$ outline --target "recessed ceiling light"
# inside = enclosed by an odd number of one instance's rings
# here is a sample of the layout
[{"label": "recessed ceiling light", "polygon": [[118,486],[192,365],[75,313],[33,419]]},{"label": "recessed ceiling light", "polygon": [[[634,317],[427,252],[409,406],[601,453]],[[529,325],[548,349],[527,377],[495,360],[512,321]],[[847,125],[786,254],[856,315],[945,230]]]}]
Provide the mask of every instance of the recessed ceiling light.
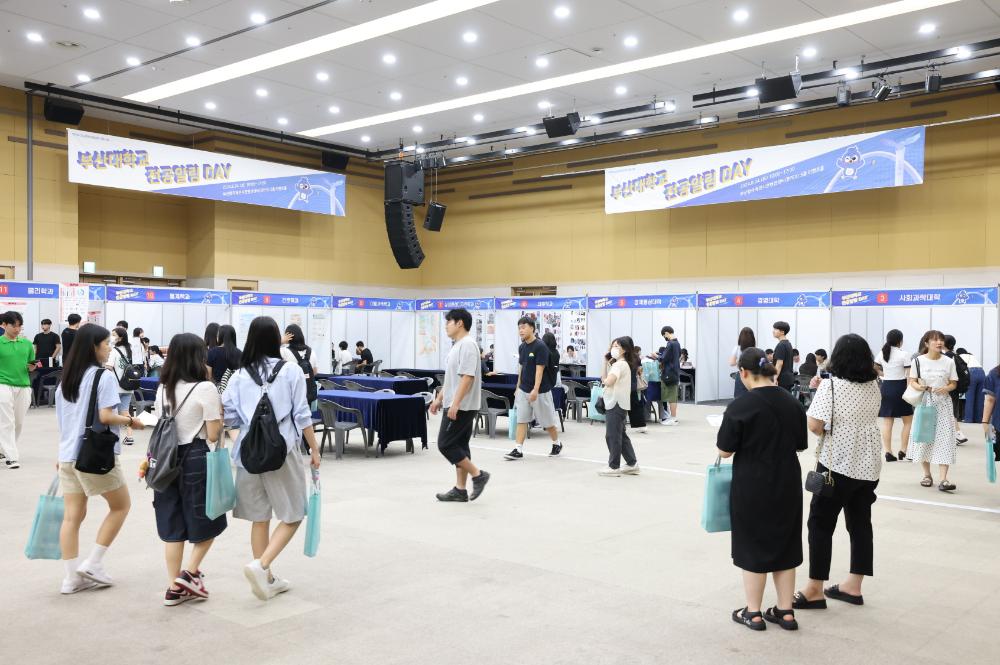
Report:
[{"label": "recessed ceiling light", "polygon": [[757,97],[759,94],[758,88],[752,87],[746,91],[746,96],[749,97]]},{"label": "recessed ceiling light", "polygon": [[368,135],[363,135],[359,138],[363,143],[367,143],[371,141],[371,137]]},{"label": "recessed ceiling light", "polygon": [[254,12],[250,14],[250,19],[253,24],[260,25],[266,23],[267,19],[266,15],[260,12]]},{"label": "recessed ceiling light", "polygon": [[540,56],[535,59],[535,63],[536,67],[540,68],[544,68],[548,67],[549,63],[548,57]]},{"label": "recessed ceiling light", "polygon": [[288,119],[284,117],[279,117],[278,116],[277,121],[278,124],[283,126],[288,124]]},{"label": "recessed ceiling light", "polygon": [[476,32],[472,31],[466,31],[462,36],[463,41],[467,43],[474,43],[478,40],[478,36]]},{"label": "recessed ceiling light", "polygon": [[318,81],[325,82],[329,80],[329,75],[326,71],[317,72],[315,76]]},{"label": "recessed ceiling light", "polygon": [[389,95],[390,99],[394,101],[399,101],[402,99],[402,95],[400,92],[396,91],[392,91]]},{"label": "recessed ceiling light", "polygon": [[919,33],[925,35],[931,34],[935,32],[937,28],[936,24],[929,22],[925,22],[919,26]]},{"label": "recessed ceiling light", "polygon": [[466,141],[467,145],[474,145],[478,142],[476,140],[472,138],[467,138]]},{"label": "recessed ceiling light", "polygon": [[514,154],[520,151],[519,150],[518,148],[508,148],[504,150],[505,154]]},{"label": "recessed ceiling light", "polygon": [[332,105],[328,107],[328,112],[332,114],[339,114],[340,112],[340,107],[335,105]]},{"label": "recessed ceiling light", "polygon": [[560,142],[563,145],[571,145],[579,142],[579,139],[575,138],[571,138],[573,139],[567,139]]},{"label": "recessed ceiling light", "polygon": [[450,160],[452,162],[460,162],[465,161],[469,159],[469,157],[470,156],[465,155],[461,156],[455,157]]},{"label": "recessed ceiling light", "polygon": [[817,53],[817,48],[810,46],[804,48],[802,52],[802,56],[806,58],[812,58],[816,57]]},{"label": "recessed ceiling light", "polygon": [[139,66],[141,64],[141,60],[137,57],[133,56],[126,57],[126,64],[131,67]]},{"label": "recessed ceiling light", "polygon": [[216,103],[212,102],[213,101],[209,101],[204,104],[205,109],[212,111],[212,110],[216,110],[217,107]]},{"label": "recessed ceiling light", "polygon": [[615,88],[615,93],[620,96],[624,95],[628,92],[627,87],[623,86],[624,85],[620,85]]},{"label": "recessed ceiling light", "polygon": [[201,43],[200,39],[194,35],[186,37],[185,41],[188,46],[193,47],[198,47]]},{"label": "recessed ceiling light", "polygon": [[263,98],[267,97],[268,95],[268,90],[264,88],[257,88],[255,91],[256,96]]},{"label": "recessed ceiling light", "polygon": [[537,131],[533,128],[530,127],[525,129],[525,133],[530,136],[531,135],[535,135]]},{"label": "recessed ceiling light", "polygon": [[464,76],[460,76],[455,79],[455,83],[459,86],[466,86],[468,83],[468,78]]},{"label": "recessed ceiling light", "polygon": [[43,37],[39,33],[35,32],[26,32],[26,37],[29,41],[33,42],[38,43],[43,41]]},{"label": "recessed ceiling light", "polygon": [[625,135],[634,135],[639,133],[643,130],[640,129],[634,128],[633,129],[629,129],[622,132]]},{"label": "recessed ceiling light", "polygon": [[842,76],[849,80],[857,79],[859,75],[858,71],[853,68],[848,67],[839,69],[837,73]]},{"label": "recessed ceiling light", "polygon": [[551,108],[552,104],[549,102],[544,100],[539,102],[538,103],[537,105],[540,110],[546,110],[550,108]]},{"label": "recessed ceiling light", "polygon": [[600,116],[590,116],[588,119],[591,124],[600,124],[602,120]]},{"label": "recessed ceiling light", "polygon": [[561,5],[556,7],[553,11],[554,16],[559,19],[565,19],[569,17],[571,13],[570,8],[564,5]]},{"label": "recessed ceiling light", "polygon": [[423,130],[422,126],[418,125],[414,125],[412,128],[412,131],[417,134],[421,133]]},{"label": "recessed ceiling light", "polygon": [[382,56],[382,60],[384,64],[390,65],[395,64],[397,60],[396,56],[391,53],[387,53]]},{"label": "recessed ceiling light", "polygon": [[971,52],[968,48],[964,46],[960,46],[955,49],[955,54],[957,58],[962,59],[968,58],[971,54]]},{"label": "recessed ceiling light", "polygon": [[623,39],[623,43],[625,47],[633,48],[637,46],[639,41],[637,37],[633,35],[628,35]]},{"label": "recessed ceiling light", "polygon": [[86,83],[91,81],[91,77],[89,75],[82,73],[76,75],[76,77],[78,81],[82,83]]},{"label": "recessed ceiling light", "polygon": [[654,103],[654,108],[663,110],[666,112],[674,112],[676,109],[676,104],[672,101],[663,101]]},{"label": "recessed ceiling light", "polygon": [[746,22],[750,16],[749,11],[743,8],[735,10],[732,14],[732,19],[737,22],[740,23]]},{"label": "recessed ceiling light", "polygon": [[781,111],[792,110],[797,108],[797,104],[793,103],[786,103],[776,107],[776,110]]},{"label": "recessed ceiling light", "polygon": [[417,147],[415,144],[413,145],[403,146],[403,152],[408,152],[412,150]]},{"label": "recessed ceiling light", "polygon": [[484,115],[481,113],[478,113],[474,114],[473,119],[476,122],[482,122],[484,119]]},{"label": "recessed ceiling light", "polygon": [[92,8],[83,8],[83,14],[87,19],[94,20],[98,20],[102,17],[98,9]]},{"label": "recessed ceiling light", "polygon": [[[700,124],[709,124],[718,121],[718,116],[705,116],[700,119]],[[796,105],[785,105],[794,107]],[[778,108],[781,110],[781,107]]]},{"label": "recessed ceiling light", "polygon": [[419,154],[423,154],[425,153],[425,149],[423,147],[419,147],[416,149],[416,153]]}]

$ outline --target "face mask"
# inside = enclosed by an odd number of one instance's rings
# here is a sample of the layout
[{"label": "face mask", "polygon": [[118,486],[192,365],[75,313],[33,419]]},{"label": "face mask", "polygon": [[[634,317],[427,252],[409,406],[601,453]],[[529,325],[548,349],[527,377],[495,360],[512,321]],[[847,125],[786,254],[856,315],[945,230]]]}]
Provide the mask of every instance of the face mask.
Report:
[{"label": "face mask", "polygon": [[614,359],[618,359],[620,358],[622,354],[621,349],[616,347],[611,349],[611,354]]}]

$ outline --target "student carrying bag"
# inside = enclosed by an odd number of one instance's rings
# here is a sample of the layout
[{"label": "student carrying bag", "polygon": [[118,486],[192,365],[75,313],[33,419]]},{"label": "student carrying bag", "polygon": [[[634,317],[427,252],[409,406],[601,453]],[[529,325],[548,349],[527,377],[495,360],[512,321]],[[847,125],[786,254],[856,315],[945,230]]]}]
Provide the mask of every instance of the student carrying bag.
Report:
[{"label": "student carrying bag", "polygon": [[144,476],[148,487],[155,491],[162,492],[169,488],[181,472],[181,468],[178,459],[178,450],[180,443],[175,420],[177,414],[182,408],[198,384],[191,387],[179,406],[175,409],[171,410],[167,402],[165,390],[162,401],[163,414],[152,431],[147,451],[148,467]]},{"label": "student carrying bag", "polygon": [[98,416],[96,407],[98,387],[104,368],[99,368],[94,375],[89,404],[85,430],[83,436],[83,440],[77,455],[77,459],[74,466],[76,470],[86,473],[104,475],[110,472],[115,466],[115,454],[114,449],[119,437],[107,427],[102,431],[95,431],[95,421]]},{"label": "student carrying bag", "polygon": [[255,368],[250,365],[244,369],[263,391],[254,413],[247,427],[246,433],[242,441],[240,452],[240,460],[247,473],[259,474],[279,469],[283,466],[287,453],[286,443],[280,431],[279,424],[267,391],[286,362],[280,360],[265,383]]},{"label": "student carrying bag", "polygon": [[318,398],[318,390],[312,366],[310,359],[311,355],[311,349],[306,348],[305,358],[301,357],[297,351],[293,349],[289,349],[296,359],[297,363],[302,370],[306,377],[307,397],[307,402],[311,404]]},{"label": "student carrying bag", "polygon": [[140,389],[140,383],[141,373],[136,365],[130,364],[128,358],[121,350],[116,347],[115,349],[124,363],[124,367],[118,380],[119,387],[123,390],[134,391]]}]

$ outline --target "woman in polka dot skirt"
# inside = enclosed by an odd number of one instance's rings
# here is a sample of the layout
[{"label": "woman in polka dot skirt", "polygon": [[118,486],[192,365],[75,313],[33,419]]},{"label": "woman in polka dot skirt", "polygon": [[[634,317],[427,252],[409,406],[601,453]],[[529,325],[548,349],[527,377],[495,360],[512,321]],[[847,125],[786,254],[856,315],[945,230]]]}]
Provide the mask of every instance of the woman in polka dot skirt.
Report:
[{"label": "woman in polka dot skirt", "polygon": [[935,407],[937,418],[934,441],[930,443],[918,443],[911,440],[909,455],[913,461],[921,463],[924,474],[920,484],[925,487],[933,486],[931,464],[939,465],[941,480],[937,489],[946,492],[954,491],[957,486],[948,480],[949,467],[956,462],[957,443],[955,436],[956,426],[952,401],[949,394],[956,389],[958,376],[954,360],[944,355],[945,337],[940,331],[930,330],[924,336],[927,345],[926,352],[914,360],[909,372],[909,386],[929,394],[928,402]]}]

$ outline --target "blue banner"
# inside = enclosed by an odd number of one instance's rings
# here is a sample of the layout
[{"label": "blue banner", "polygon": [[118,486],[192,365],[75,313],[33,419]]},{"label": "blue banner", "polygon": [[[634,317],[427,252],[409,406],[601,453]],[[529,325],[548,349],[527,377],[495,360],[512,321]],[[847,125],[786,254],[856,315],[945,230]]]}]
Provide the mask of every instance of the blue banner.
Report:
[{"label": "blue banner", "polygon": [[889,290],[873,291],[869,290],[857,291],[834,291],[833,296],[833,306],[838,307],[859,307],[924,306],[995,306],[998,301],[998,287],[970,287],[968,288],[942,288]]},{"label": "blue banner", "polygon": [[338,309],[356,309],[386,311],[414,311],[414,301],[410,299],[352,297],[332,296],[333,308]]},{"label": "blue banner", "polygon": [[659,309],[696,308],[696,294],[669,294],[667,295],[639,295],[617,296],[600,296],[590,297],[588,303],[589,309],[597,310],[614,309]]},{"label": "blue banner", "polygon": [[59,285],[50,283],[23,282],[11,281],[0,281],[0,298],[37,299],[58,299],[59,295]]},{"label": "blue banner", "polygon": [[734,307],[739,308],[828,308],[830,304],[830,292],[826,291],[810,292],[752,293],[698,294],[698,308]]},{"label": "blue banner", "polygon": [[226,291],[219,291],[196,289],[108,286],[106,300],[111,301],[174,303],[189,304],[207,304],[230,305],[230,294]]},{"label": "blue banner", "polygon": [[89,285],[89,300],[94,301],[102,301],[107,299],[107,290],[105,286],[101,285]]},{"label": "blue banner", "polygon": [[299,307],[331,308],[332,303],[332,296],[327,296],[250,292],[233,292],[233,305],[252,306]]},{"label": "blue banner", "polygon": [[474,299],[430,299],[416,300],[414,306],[419,311],[437,310],[442,311],[459,308],[464,308],[471,311],[478,310],[489,310],[493,309],[494,303],[494,298],[476,298]]},{"label": "blue banner", "polygon": [[587,297],[579,297],[560,298],[552,297],[523,297],[521,298],[513,298],[495,299],[494,308],[498,310],[524,309],[545,310],[587,310]]}]

